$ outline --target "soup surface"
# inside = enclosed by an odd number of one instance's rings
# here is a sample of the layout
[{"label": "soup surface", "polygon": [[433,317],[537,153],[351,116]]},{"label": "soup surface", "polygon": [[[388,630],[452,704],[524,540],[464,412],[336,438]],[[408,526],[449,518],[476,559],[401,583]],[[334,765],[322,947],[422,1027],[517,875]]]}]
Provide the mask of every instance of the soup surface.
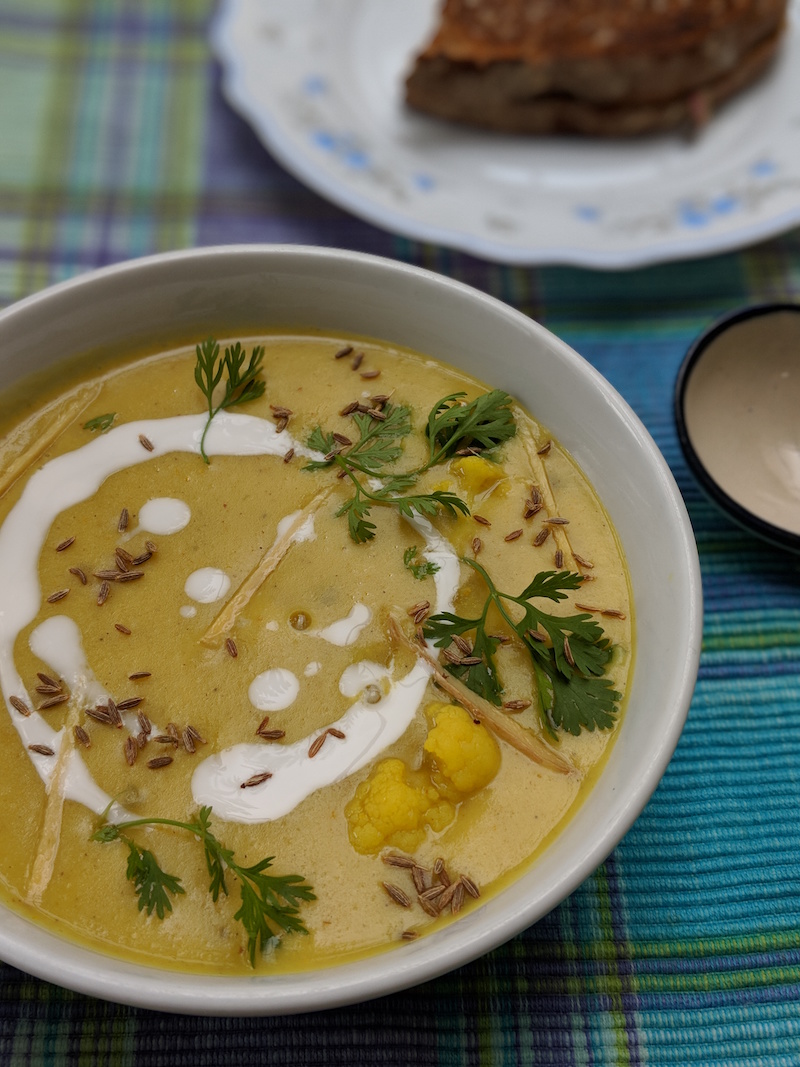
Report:
[{"label": "soup surface", "polygon": [[555,440],[511,398],[427,357],[361,339],[272,335],[189,348],[18,387],[4,400],[0,519],[0,676],[7,712],[2,718],[0,878],[9,905],[66,935],[153,965],[214,972],[294,970],[325,965],[424,935],[498,889],[538,852],[584,798],[615,732],[633,658],[629,592],[620,545],[591,487]]}]

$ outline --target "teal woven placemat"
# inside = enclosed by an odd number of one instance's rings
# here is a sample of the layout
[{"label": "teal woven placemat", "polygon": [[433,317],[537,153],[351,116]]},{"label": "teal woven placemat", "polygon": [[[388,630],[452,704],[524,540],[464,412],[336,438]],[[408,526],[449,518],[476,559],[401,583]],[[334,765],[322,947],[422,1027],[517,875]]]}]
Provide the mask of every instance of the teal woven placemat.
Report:
[{"label": "teal woven placemat", "polygon": [[800,1064],[800,571],[798,561],[739,532],[702,498],[679,453],[671,412],[673,382],[685,349],[701,329],[724,311],[749,301],[800,297],[800,233],[795,232],[740,253],[626,273],[506,268],[381,232],[319,199],[279,168],[223,100],[206,41],[211,5],[203,0],[5,0],[0,5],[0,303],[9,302],[79,271],[150,252],[201,244],[277,241],[335,245],[383,254],[436,270],[486,290],[543,322],[595,364],[628,399],[657,439],[684,493],[698,539],[706,600],[705,640],[697,692],[678,751],[649,806],[605,865],[545,920],[488,956],[435,982],[379,1001],[316,1015],[258,1020],[211,1019],[143,1012],[77,996],[0,965],[0,1063],[5,1067],[35,1064],[207,1067],[265,1064],[575,1065],[635,1064],[756,1067]]}]

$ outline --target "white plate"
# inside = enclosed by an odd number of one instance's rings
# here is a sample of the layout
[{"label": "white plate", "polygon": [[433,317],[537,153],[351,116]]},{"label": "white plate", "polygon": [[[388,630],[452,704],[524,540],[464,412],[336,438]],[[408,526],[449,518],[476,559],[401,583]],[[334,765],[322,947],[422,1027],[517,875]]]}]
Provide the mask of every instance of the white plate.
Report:
[{"label": "white plate", "polygon": [[409,112],[403,105],[403,80],[415,53],[428,38],[439,7],[436,0],[222,0],[211,38],[223,66],[225,94],[282,164],[314,190],[353,213],[393,232],[457,248],[492,260],[523,265],[566,263],[601,268],[629,267],[728,250],[772,236],[800,222],[800,0],[792,0],[788,32],[778,61],[763,81],[733,100],[692,144],[676,134],[625,141],[514,137],[472,130]]}]

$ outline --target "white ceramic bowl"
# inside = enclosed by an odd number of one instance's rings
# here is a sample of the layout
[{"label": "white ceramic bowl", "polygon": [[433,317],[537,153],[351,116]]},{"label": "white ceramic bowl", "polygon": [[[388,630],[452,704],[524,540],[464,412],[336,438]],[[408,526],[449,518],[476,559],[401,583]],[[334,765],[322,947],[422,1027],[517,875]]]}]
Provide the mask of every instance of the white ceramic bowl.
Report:
[{"label": "white ceramic bowl", "polygon": [[0,957],[25,971],[86,994],[157,1010],[214,1015],[280,1014],[333,1007],[390,993],[456,968],[509,939],[547,913],[594,871],[631,826],[657,785],[679,739],[695,683],[702,631],[701,589],[696,548],[685,508],[669,469],[641,422],[612,387],[582,358],[538,324],[487,295],[440,276],[390,261],[344,251],[292,246],[243,246],[199,249],[136,260],[79,277],[28,298],[0,313],[0,387],[64,358],[110,345],[125,349],[296,325],[371,336],[437,356],[516,396],[560,440],[593,482],[620,536],[627,557],[634,594],[637,644],[633,684],[616,743],[591,797],[537,862],[507,889],[433,935],[355,963],[297,975],[226,977],[180,974],[120,961],[65,941],[7,910],[1,915]]}]

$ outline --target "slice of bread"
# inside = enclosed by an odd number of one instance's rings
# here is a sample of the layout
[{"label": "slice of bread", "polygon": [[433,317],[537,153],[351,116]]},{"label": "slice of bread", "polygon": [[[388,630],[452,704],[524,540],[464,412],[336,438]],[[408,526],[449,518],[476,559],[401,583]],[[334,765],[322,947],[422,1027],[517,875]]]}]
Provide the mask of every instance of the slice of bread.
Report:
[{"label": "slice of bread", "polygon": [[787,0],[445,0],[441,21],[433,40],[418,58],[405,86],[408,105],[443,118],[515,133],[575,132],[589,135],[620,136],[702,124],[723,101],[758,78],[771,62],[783,33]]}]

